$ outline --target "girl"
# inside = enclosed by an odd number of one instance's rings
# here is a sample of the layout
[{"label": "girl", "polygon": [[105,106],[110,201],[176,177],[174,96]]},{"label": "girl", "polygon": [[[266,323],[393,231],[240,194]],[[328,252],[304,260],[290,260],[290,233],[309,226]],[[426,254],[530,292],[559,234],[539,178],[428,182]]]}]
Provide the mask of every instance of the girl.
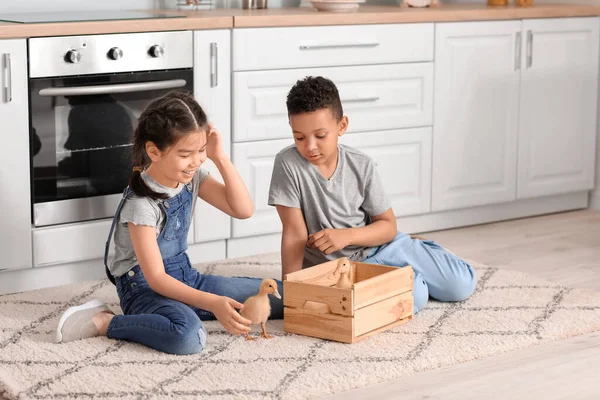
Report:
[{"label": "girl", "polygon": [[[100,335],[115,339],[130,340],[170,354],[194,354],[202,351],[206,343],[206,332],[201,321],[216,318],[228,332],[237,335],[248,332],[250,322],[237,312],[245,299],[258,293],[262,279],[203,275],[193,268],[186,253],[188,232],[197,196],[230,216],[237,218],[249,218],[253,211],[252,201],[244,184],[232,163],[223,151],[219,134],[208,122],[204,111],[191,96],[180,92],[173,92],[151,102],[139,118],[133,141],[133,174],[115,214],[105,250],[105,266],[109,277],[115,284],[124,315],[115,315],[100,300],[93,300],[80,306],[67,309],[59,321],[56,333],[56,342],[63,342]],[[199,167],[208,158],[213,161],[223,178],[223,185]],[[283,306],[280,300],[271,299],[272,318],[282,318]],[[115,257],[109,269],[106,263],[108,249],[114,229]],[[278,290],[282,293],[282,283],[278,281]]]}]

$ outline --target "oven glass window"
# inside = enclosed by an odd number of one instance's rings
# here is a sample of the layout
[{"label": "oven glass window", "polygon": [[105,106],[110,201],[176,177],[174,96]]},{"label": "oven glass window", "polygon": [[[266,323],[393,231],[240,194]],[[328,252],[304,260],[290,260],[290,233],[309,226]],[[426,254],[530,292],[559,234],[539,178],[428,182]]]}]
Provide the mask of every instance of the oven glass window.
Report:
[{"label": "oven glass window", "polygon": [[[167,71],[35,79],[30,80],[31,104],[31,120],[32,188],[34,203],[83,198],[121,193],[127,185],[131,174],[131,141],[137,118],[150,101],[165,94],[171,90],[193,91],[191,69]],[[51,95],[44,95],[43,89],[89,87],[97,88],[106,85],[113,87],[120,85],[170,81],[171,80],[185,80],[186,84],[178,89],[153,89],[151,84],[145,90],[128,91],[125,86],[109,93],[96,94],[93,90],[83,95],[59,91]]]}]

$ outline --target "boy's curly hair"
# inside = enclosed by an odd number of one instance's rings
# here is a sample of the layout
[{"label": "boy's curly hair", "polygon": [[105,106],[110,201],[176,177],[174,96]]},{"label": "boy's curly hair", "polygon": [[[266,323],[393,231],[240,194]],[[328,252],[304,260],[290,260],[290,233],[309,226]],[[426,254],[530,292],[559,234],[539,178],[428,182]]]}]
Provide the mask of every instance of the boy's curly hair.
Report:
[{"label": "boy's curly hair", "polygon": [[322,109],[330,109],[334,118],[338,121],[343,117],[343,109],[336,85],[329,79],[319,76],[316,77],[308,76],[301,80],[298,80],[288,93],[286,102],[288,115],[294,115],[316,111]]}]

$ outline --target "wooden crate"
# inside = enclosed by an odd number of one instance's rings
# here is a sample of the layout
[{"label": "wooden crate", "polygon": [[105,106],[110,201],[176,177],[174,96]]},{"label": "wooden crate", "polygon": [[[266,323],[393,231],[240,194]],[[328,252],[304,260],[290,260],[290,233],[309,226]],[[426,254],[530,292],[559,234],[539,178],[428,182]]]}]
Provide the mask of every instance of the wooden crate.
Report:
[{"label": "wooden crate", "polygon": [[352,262],[350,276],[354,286],[348,290],[335,287],[338,277],[333,274],[337,266],[337,259],[289,274],[284,277],[284,331],[291,333],[348,343],[353,343],[406,322],[413,318],[413,288],[414,274],[411,266],[401,268],[357,262]]}]

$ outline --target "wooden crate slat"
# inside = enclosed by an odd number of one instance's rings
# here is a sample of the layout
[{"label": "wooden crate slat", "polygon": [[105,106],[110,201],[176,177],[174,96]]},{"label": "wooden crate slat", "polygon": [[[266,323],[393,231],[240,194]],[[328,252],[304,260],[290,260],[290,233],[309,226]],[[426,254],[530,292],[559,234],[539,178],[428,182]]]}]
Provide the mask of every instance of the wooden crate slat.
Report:
[{"label": "wooden crate slat", "polygon": [[355,311],[354,317],[355,319],[355,336],[359,336],[412,315],[414,302],[412,292],[406,292],[381,301]]},{"label": "wooden crate slat", "polygon": [[284,310],[284,331],[286,332],[325,339],[348,343],[352,343],[353,339],[353,318],[351,317],[329,314],[318,314],[303,310],[285,307]]},{"label": "wooden crate slat", "polygon": [[390,272],[398,268],[394,267],[375,264],[371,264],[359,262],[353,262],[355,269],[355,278],[353,282],[357,283],[380,275],[384,273]]},{"label": "wooden crate slat", "polygon": [[328,305],[332,313],[348,316],[352,316],[354,311],[352,289],[343,289],[335,287],[329,287],[310,284],[302,282],[284,281],[284,306],[300,309],[303,308],[307,301],[312,301]]},{"label": "wooden crate slat", "polygon": [[396,268],[392,267],[393,270],[366,280],[354,284],[354,309],[356,310],[393,296],[413,290],[413,271],[411,267]]},{"label": "wooden crate slat", "polygon": [[285,275],[285,281],[295,281],[314,284],[316,285],[333,286],[337,281],[337,277],[333,276],[333,272],[337,266],[337,260],[334,260],[311,267],[307,268]]},{"label": "wooden crate slat", "polygon": [[384,326],[359,336],[354,337],[352,344],[363,340],[366,339],[371,336],[381,332],[386,331],[395,327],[403,324],[413,319],[413,315],[410,315],[410,316]]}]

